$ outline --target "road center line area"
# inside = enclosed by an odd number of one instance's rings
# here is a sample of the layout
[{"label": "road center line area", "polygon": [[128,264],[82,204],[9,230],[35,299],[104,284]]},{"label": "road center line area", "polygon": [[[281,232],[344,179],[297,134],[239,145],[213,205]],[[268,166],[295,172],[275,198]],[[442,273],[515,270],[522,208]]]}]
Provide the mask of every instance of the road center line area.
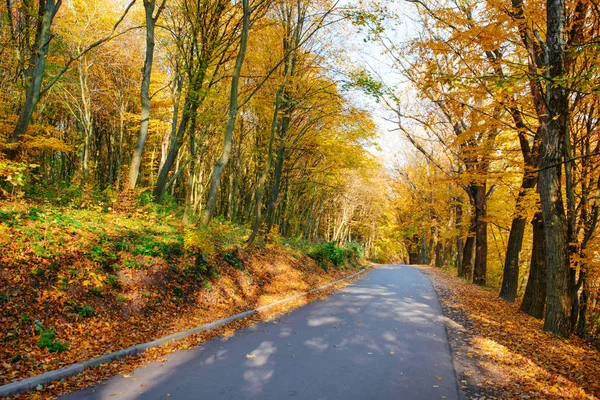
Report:
[{"label": "road center line area", "polygon": [[314,302],[277,319],[240,330],[232,337],[214,339],[195,349],[173,353],[166,357],[167,362],[153,362],[124,377],[119,375],[95,386],[61,397],[66,400],[83,399],[279,399],[291,397],[299,399],[459,399],[458,390],[451,356],[437,296],[428,279],[415,267],[384,265],[376,268],[364,278],[333,294],[323,301]]}]

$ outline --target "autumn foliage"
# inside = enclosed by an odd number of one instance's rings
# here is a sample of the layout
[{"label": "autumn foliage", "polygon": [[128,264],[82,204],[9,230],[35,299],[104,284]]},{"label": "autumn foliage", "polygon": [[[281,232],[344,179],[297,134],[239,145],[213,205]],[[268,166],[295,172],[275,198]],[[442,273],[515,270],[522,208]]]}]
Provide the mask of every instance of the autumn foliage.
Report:
[{"label": "autumn foliage", "polygon": [[303,248],[282,242],[249,250],[240,249],[248,235],[247,229],[220,222],[211,225],[204,237],[187,237],[182,223],[175,221],[158,223],[165,217],[150,208],[140,208],[135,215],[128,216],[101,209],[50,207],[40,209],[35,205],[16,202],[5,204],[0,211],[2,220],[0,298],[2,305],[1,325],[4,332],[1,352],[2,384],[42,373],[207,323],[318,287],[358,270],[360,254],[345,258],[338,263],[310,258],[305,253],[318,248],[308,243]]},{"label": "autumn foliage", "polygon": [[459,365],[458,372],[462,386],[472,398],[484,397],[506,399],[522,398],[541,399],[590,399],[600,397],[600,358],[595,345],[575,337],[565,340],[542,331],[542,322],[519,311],[518,305],[508,305],[502,299],[498,299],[495,292],[471,285],[441,270],[423,267],[440,296],[454,353]]},{"label": "autumn foliage", "polygon": [[[324,0],[130,0],[8,0],[0,3],[0,276],[2,384],[195,325],[310,288],[341,276],[364,260],[428,264],[453,271],[464,280],[499,294],[445,279],[483,340],[472,345],[505,367],[509,381],[518,381],[524,396],[579,397],[597,392],[596,354],[579,339],[593,342],[600,336],[600,44],[600,10],[595,0],[460,0],[412,0],[398,3],[374,0],[335,2]],[[375,65],[361,63],[351,49],[354,41],[378,52]],[[385,130],[403,141],[397,150],[379,136]],[[512,367],[516,360],[528,365],[521,379]],[[544,347],[544,355],[533,355],[534,342]],[[518,388],[507,383],[507,391],[517,394]]]}]

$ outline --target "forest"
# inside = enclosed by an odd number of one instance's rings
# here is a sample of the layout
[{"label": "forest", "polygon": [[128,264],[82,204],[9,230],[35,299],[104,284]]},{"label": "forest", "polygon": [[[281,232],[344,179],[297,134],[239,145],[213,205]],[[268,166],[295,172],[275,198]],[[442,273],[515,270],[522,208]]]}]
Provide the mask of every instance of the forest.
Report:
[{"label": "forest", "polygon": [[[151,317],[181,313],[192,298],[204,311],[206,301],[223,312],[241,307],[227,282],[247,266],[266,262],[294,264],[290,282],[300,278],[307,289],[369,262],[431,265],[493,293],[543,323],[543,331],[562,338],[577,337],[597,342],[600,334],[600,9],[596,0],[405,0],[401,1],[263,0],[6,0],[0,4],[0,297],[3,331],[3,384],[50,369],[51,364],[22,363],[24,347],[38,363],[47,350],[56,354],[55,366],[77,356],[67,337],[88,355],[102,354],[111,341],[127,346],[136,338],[122,339],[132,310]],[[90,320],[109,338],[103,346],[79,339]],[[140,333],[173,332],[174,319],[164,319],[160,328],[140,317]],[[258,297],[247,297],[242,304],[257,305]],[[282,282],[273,291],[293,290]],[[400,146],[385,139],[393,134]],[[268,281],[271,273],[255,272]]]},{"label": "forest", "polygon": [[415,148],[407,163],[396,168],[393,184],[399,195],[395,213],[398,230],[412,264],[455,265],[458,275],[475,284],[499,287],[499,297],[513,303],[522,294],[521,311],[544,320],[544,330],[565,337],[575,332],[581,335],[598,322],[599,254],[598,221],[600,202],[599,74],[599,7],[594,1],[548,1],[543,8],[541,2],[510,1],[462,2],[432,2],[413,0],[420,32],[404,43],[396,43],[385,23],[395,19],[394,10],[382,6],[353,11],[352,17],[368,34],[369,39],[380,42],[393,67],[407,84],[402,92],[388,85],[379,72],[368,67],[355,71],[357,85],[386,105],[397,130]]}]

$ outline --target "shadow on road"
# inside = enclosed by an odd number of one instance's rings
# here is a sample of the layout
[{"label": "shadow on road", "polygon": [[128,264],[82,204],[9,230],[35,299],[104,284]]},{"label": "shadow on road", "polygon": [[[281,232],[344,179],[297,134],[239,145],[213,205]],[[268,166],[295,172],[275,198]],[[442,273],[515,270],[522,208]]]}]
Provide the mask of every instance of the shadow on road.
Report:
[{"label": "shadow on road", "polygon": [[117,376],[98,386],[68,395],[65,399],[87,398],[100,399],[169,398],[184,399],[279,399],[287,397],[316,399],[457,399],[456,380],[437,298],[428,280],[417,270],[411,267],[382,266],[375,269],[365,278],[321,301],[310,304],[276,320],[258,324],[240,331],[233,337],[212,340],[198,348],[169,355],[167,363],[153,363],[138,369],[128,378]]}]

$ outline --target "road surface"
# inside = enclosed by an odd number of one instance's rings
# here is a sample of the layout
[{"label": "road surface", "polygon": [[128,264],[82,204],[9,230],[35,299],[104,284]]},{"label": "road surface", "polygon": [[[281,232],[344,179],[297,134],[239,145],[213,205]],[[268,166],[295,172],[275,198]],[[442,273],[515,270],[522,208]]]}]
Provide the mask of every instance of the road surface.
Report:
[{"label": "road surface", "polygon": [[255,399],[278,400],[287,398],[302,399],[405,399],[409,400],[430,399],[458,400],[458,390],[451,356],[437,297],[429,281],[418,269],[408,266],[378,266],[362,279],[333,294],[324,301],[314,302],[278,319],[241,330],[234,337],[214,339],[197,348],[168,355],[166,363],[151,363],[137,370],[127,378],[118,375],[96,386],[62,397],[62,399],[107,399],[120,400],[141,398],[146,399]]}]

